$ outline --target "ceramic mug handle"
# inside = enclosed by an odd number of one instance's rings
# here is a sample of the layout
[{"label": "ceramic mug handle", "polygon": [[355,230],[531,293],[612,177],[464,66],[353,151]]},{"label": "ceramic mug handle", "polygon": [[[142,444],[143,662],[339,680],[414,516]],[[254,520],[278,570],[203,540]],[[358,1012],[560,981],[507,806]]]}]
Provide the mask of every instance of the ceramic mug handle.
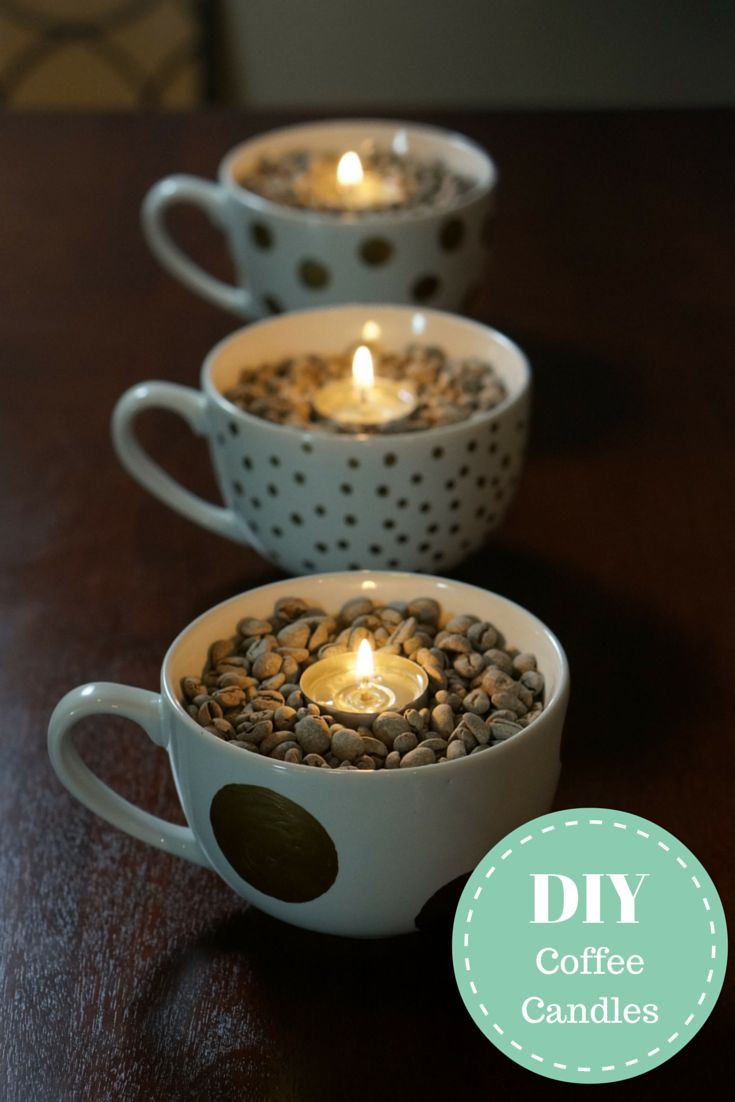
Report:
[{"label": "ceramic mug handle", "polygon": [[81,759],[71,736],[72,726],[87,716],[98,714],[123,716],[139,724],[155,744],[165,747],[166,741],[162,721],[162,701],[159,695],[148,691],[111,683],[102,682],[85,685],[68,692],[55,708],[50,720],[48,732],[48,749],[53,768],[64,786],[82,803],[110,824],[142,841],[207,868],[211,865],[190,828],[171,823],[147,812],[131,803],[100,780]]},{"label": "ceramic mug handle", "polygon": [[189,203],[203,211],[214,225],[223,232],[227,233],[223,215],[226,199],[221,185],[189,175],[174,175],[162,179],[149,190],[142,205],[141,218],[143,233],[151,250],[165,269],[191,290],[215,305],[248,319],[253,310],[252,295],[247,289],[234,286],[212,276],[190,258],[173,240],[166,227],[165,216],[168,208],[178,204]]},{"label": "ceramic mug handle", "polygon": [[136,385],[125,392],[116,404],[112,420],[112,436],[115,449],[122,464],[135,479],[166,505],[211,531],[239,542],[247,541],[258,549],[258,543],[243,520],[239,519],[232,509],[207,502],[183,487],[151,459],[136,437],[134,427],[138,415],[146,408],[162,408],[176,413],[185,420],[196,435],[207,436],[206,411],[206,399],[199,391],[173,383],[150,381]]}]

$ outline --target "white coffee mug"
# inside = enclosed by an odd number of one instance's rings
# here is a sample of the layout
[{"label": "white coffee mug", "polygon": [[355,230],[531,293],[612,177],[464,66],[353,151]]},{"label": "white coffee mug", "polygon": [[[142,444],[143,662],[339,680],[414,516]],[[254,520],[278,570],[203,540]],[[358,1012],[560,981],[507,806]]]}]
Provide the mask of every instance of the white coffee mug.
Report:
[{"label": "white coffee mug", "polygon": [[[445,887],[472,870],[488,849],[507,832],[550,809],[560,770],[560,743],[569,690],[567,659],[556,637],[535,616],[503,597],[466,584],[431,576],[362,572],[300,578],[257,588],[216,606],[189,625],[170,646],[162,665],[160,693],[102,682],[85,685],[68,693],[54,710],[49,727],[49,754],[59,778],[74,796],[107,821],[143,841],[214,870],[240,895],[259,909],[295,925],[328,933],[362,937],[388,936],[413,931]],[[483,753],[439,764],[371,772],[323,769],[263,757],[218,739],[193,721],[181,703],[181,679],[202,672],[211,642],[230,635],[242,616],[269,617],[278,598],[291,595],[335,613],[349,599],[365,594],[378,604],[433,596],[447,614],[469,612],[498,626],[510,644],[534,653],[545,678],[545,710],[527,728]],[[134,806],[98,779],[81,760],[72,737],[73,724],[93,714],[123,715],[141,725],[154,743],[166,748],[188,827],[174,825]]]},{"label": "white coffee mug", "polygon": [[[273,131],[234,147],[221,161],[217,183],[188,175],[172,175],[157,182],[144,199],[141,224],[149,246],[164,268],[201,297],[246,319],[333,303],[384,302],[425,304],[444,309],[458,309],[480,280],[485,258],[485,237],[497,175],[492,159],[478,146],[460,134],[428,126],[396,121],[354,119],[309,123]],[[281,205],[246,189],[240,182],[264,156],[275,157],[296,150],[328,152],[399,149],[425,161],[441,160],[449,169],[471,181],[471,186],[448,206],[367,213],[325,213]],[[196,205],[223,233],[234,265],[236,282],[230,285],[206,272],[175,243],[164,222],[168,208],[178,204]]]},{"label": "white coffee mug", "polygon": [[[403,307],[344,306],[295,313],[251,325],[222,340],[207,356],[202,371],[200,391],[165,382],[144,382],[128,390],[118,402],[113,415],[113,439],[119,458],[130,473],[162,502],[210,530],[256,548],[261,554],[293,573],[360,568],[437,570],[450,568],[476,550],[501,521],[515,493],[524,460],[530,396],[530,371],[524,355],[510,340],[486,326],[452,315]],[[507,397],[495,408],[458,423],[409,433],[347,435],[276,424],[242,411],[223,396],[237,381],[242,368],[302,353],[335,354],[358,340],[368,320],[385,350],[398,350],[413,342],[441,346],[456,358],[477,357],[492,364],[507,388]],[[167,408],[183,416],[196,434],[207,437],[225,507],[207,503],[182,487],[152,461],[133,432],[137,416],[148,407]]]}]

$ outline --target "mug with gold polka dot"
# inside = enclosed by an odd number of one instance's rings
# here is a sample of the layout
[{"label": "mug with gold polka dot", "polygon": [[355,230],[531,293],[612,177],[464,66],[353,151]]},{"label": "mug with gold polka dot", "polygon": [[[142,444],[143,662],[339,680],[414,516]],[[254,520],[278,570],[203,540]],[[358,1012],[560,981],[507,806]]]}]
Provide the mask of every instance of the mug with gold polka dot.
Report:
[{"label": "mug with gold polka dot", "polygon": [[[328,304],[356,302],[389,302],[423,304],[447,310],[459,309],[482,277],[497,171],[488,154],[464,136],[438,128],[404,122],[356,119],[303,124],[273,131],[235,147],[222,159],[217,182],[188,175],[172,175],[161,180],[149,190],[142,207],[142,227],[149,246],[161,264],[187,287],[210,302],[248,319]],[[295,206],[258,193],[246,185],[260,164],[301,152],[315,158],[350,153],[367,160],[377,152],[405,156],[417,164],[438,165],[462,185],[439,191],[414,207],[401,197],[400,181],[387,189],[388,205],[362,210],[352,194],[363,185],[345,184],[334,205],[323,209]],[[231,284],[210,275],[177,245],[166,225],[167,210],[182,203],[199,207],[222,232],[234,266],[235,282]],[[373,201],[376,188],[370,188],[366,202]],[[315,186],[323,186],[322,173]]]},{"label": "mug with gold polka dot", "polygon": [[[152,380],[130,388],[118,402],[113,415],[113,439],[119,458],[133,477],[165,504],[217,534],[254,547],[262,555],[293,574],[357,568],[428,570],[451,568],[478,548],[501,522],[518,486],[524,458],[530,394],[530,369],[522,351],[506,337],[484,325],[454,315],[399,306],[343,306],[293,313],[252,324],[219,342],[204,361],[200,390]],[[454,359],[476,358],[492,366],[506,389],[501,404],[456,423],[408,432],[333,432],[316,422],[305,428],[270,421],[242,410],[226,397],[244,369],[302,354],[331,355],[358,343],[367,324],[383,349],[391,353],[416,343],[440,347]],[[195,433],[207,438],[224,506],[207,502],[187,490],[151,459],[134,432],[139,413],[150,407],[169,409],[184,418]]]},{"label": "mug with gold polka dot", "polygon": [[[437,577],[404,573],[362,572],[329,574],[286,580],[243,593],[205,612],[178,636],[163,659],[160,693],[104,682],[89,683],[66,694],[51,716],[48,739],[51,762],[61,781],[77,799],[112,825],[153,846],[217,872],[233,890],[262,911],[300,927],[344,936],[381,937],[434,926],[451,916],[465,878],[491,846],[516,826],[549,810],[560,774],[560,743],[569,689],[568,666],[561,646],[544,623],[512,601],[473,586]],[[436,764],[369,771],[322,768],[279,760],[228,743],[198,725],[183,706],[181,679],[202,673],[212,641],[232,635],[241,618],[270,618],[277,600],[290,596],[334,614],[350,599],[367,595],[378,605],[424,597],[436,599],[447,617],[469,611],[498,626],[516,647],[533,651],[545,680],[544,710],[529,726],[486,752]],[[80,758],[73,739],[74,724],[93,715],[121,715],[140,725],[155,744],[167,750],[187,825],[177,825],[136,807],[101,781]]]}]

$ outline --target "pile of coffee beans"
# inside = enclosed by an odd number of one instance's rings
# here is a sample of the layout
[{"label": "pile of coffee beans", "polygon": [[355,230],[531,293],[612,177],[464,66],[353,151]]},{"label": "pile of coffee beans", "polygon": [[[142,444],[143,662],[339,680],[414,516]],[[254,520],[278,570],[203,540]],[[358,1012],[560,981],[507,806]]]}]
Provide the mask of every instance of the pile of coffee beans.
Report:
[{"label": "pile of coffee beans", "polygon": [[[370,430],[385,433],[408,432],[461,422],[492,409],[506,399],[507,391],[504,383],[492,365],[476,358],[452,359],[441,347],[412,344],[402,351],[387,353],[373,348],[375,376],[407,383],[416,393],[417,405],[407,417],[389,422]],[[274,423],[333,432],[364,432],[360,425],[347,425],[322,418],[313,405],[314,394],[327,384],[350,376],[354,347],[342,353],[327,356],[303,355],[244,367],[237,385],[225,392],[225,397],[244,411]]]},{"label": "pile of coffee beans", "polygon": [[[297,597],[281,598],[267,620],[247,616],[237,624],[235,635],[212,642],[202,674],[182,679],[183,702],[188,714],[210,733],[244,750],[296,764],[332,769],[392,769],[446,762],[486,752],[532,723],[543,712],[544,676],[537,670],[535,656],[509,647],[498,627],[471,614],[444,615],[438,602],[429,597],[380,606],[364,595],[349,601],[333,616]],[[347,728],[301,694],[300,674],[318,659],[355,650],[364,638],[376,649],[410,658],[424,669],[430,682],[424,707],[379,714],[369,727]]]},{"label": "pile of coffee beans", "polygon": [[[454,172],[442,160],[422,161],[411,155],[400,155],[388,150],[377,150],[360,155],[364,172],[377,174],[382,178],[395,183],[400,200],[387,204],[383,202],[350,211],[351,217],[398,210],[425,211],[452,207],[473,187],[473,181]],[[262,157],[251,170],[237,179],[240,186],[280,205],[340,215],[345,208],[340,203],[339,191],[335,188],[334,194],[309,185],[314,174],[336,179],[339,157],[338,153],[317,153],[296,149],[278,157]]]}]

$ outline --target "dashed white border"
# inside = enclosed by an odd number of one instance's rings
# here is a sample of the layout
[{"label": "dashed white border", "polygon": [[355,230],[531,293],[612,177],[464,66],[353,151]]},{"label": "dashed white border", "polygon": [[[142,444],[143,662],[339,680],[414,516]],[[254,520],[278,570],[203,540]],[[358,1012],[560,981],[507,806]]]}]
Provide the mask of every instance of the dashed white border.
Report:
[{"label": "dashed white border", "polygon": [[[604,1065],[599,1068],[600,1072],[615,1072],[638,1065],[641,1059],[636,1056],[618,1065]],[[506,1031],[496,1022],[492,1022],[492,1028],[499,1036],[503,1036],[511,1047],[519,1052],[524,1051],[523,1045],[506,1035]],[[711,904],[702,891],[701,883],[695,875],[690,875],[689,879],[700,896],[706,913],[711,912]],[[549,1062],[553,1068],[562,1071],[570,1070],[566,1064],[550,1061],[534,1052],[529,1052],[530,1059],[541,1064]],[[610,824],[599,818],[591,818],[586,822],[592,826],[610,825],[617,830],[627,830],[630,824],[614,821]],[[657,846],[666,854],[671,854],[671,847],[662,840],[655,840]],[[686,871],[688,866],[681,856],[672,854],[677,865]],[[661,1053],[662,1049],[659,1045],[647,1052],[646,1056],[652,1059]],[[650,833],[636,827],[635,835],[650,841]],[[580,819],[571,819],[563,822],[563,827],[574,827],[580,825]],[[670,1045],[680,1037],[680,1031],[674,1031],[664,1043]],[[695,1011],[688,1014],[683,1023],[684,1028],[690,1026],[696,1015]],[[518,845],[523,846],[534,839],[534,833],[529,833],[520,840]],[[697,1007],[701,1007],[707,998],[706,986],[697,1000]],[[539,834],[546,834],[556,830],[556,823],[541,828]],[[467,974],[471,973],[471,963],[469,955],[464,955],[464,967]],[[592,1066],[576,1066],[576,1073],[592,1073]],[[711,985],[714,975],[714,970],[709,967],[704,984]],[[513,854],[513,847],[509,847],[500,857],[501,862],[506,860]],[[715,922],[710,919],[708,925],[710,935],[714,938],[716,934]],[[489,1017],[489,1011],[483,1002],[478,1002],[479,1009],[485,1017]],[[479,997],[476,983],[470,979],[469,985],[473,995]],[[497,870],[494,864],[483,875],[488,880]],[[483,890],[482,884],[474,892],[473,899],[477,902]],[[465,931],[463,941],[464,949],[469,948],[469,931]],[[470,908],[465,919],[468,926],[472,921],[474,911]],[[716,960],[717,950],[715,942],[711,946],[711,959]]]}]

